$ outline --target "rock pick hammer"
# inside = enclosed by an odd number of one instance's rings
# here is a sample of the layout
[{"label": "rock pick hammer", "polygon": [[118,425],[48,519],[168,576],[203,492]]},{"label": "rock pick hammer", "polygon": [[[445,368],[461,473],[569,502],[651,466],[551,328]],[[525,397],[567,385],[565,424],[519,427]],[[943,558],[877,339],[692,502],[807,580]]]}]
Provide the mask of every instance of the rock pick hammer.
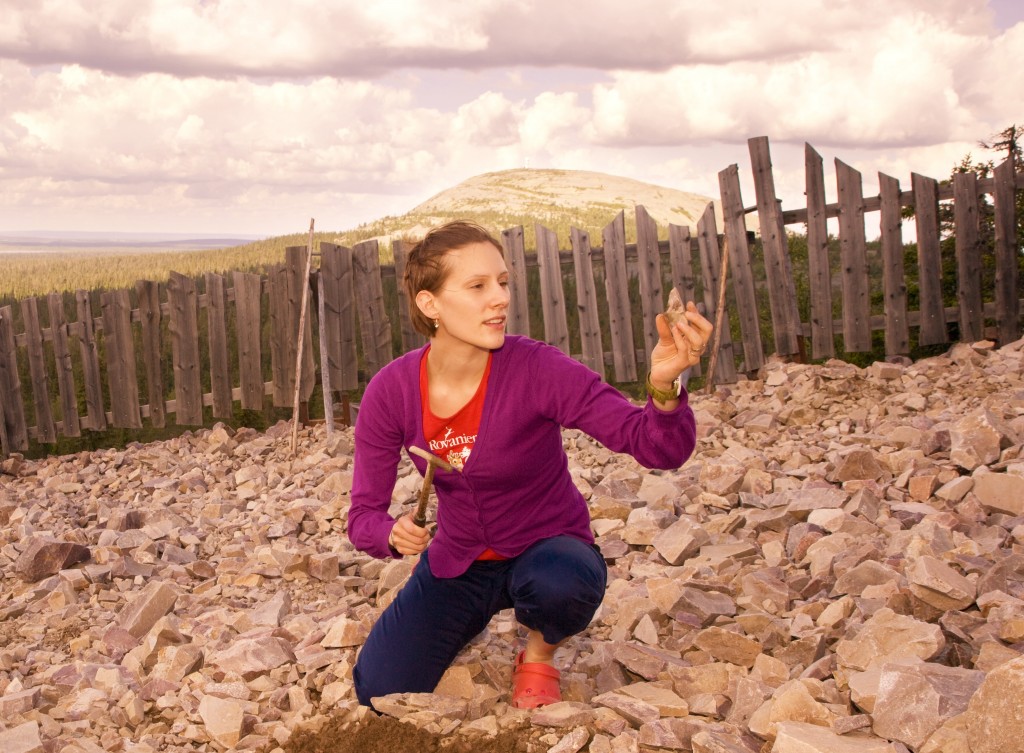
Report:
[{"label": "rock pick hammer", "polygon": [[428,463],[416,510],[412,519],[415,524],[422,528],[426,526],[426,510],[434,476],[435,469],[439,467],[446,471],[453,471],[456,467],[428,451],[412,445],[408,450],[423,459]]}]

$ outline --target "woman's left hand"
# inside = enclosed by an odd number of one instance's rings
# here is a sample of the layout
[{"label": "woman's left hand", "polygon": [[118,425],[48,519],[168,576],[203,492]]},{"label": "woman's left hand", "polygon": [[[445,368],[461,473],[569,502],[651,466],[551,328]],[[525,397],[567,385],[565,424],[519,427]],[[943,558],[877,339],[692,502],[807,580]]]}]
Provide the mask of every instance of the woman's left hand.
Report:
[{"label": "woman's left hand", "polygon": [[664,314],[659,314],[655,320],[660,339],[651,354],[650,381],[658,389],[667,389],[683,371],[699,362],[710,340],[713,330],[713,325],[699,313],[694,303],[690,301],[685,305],[684,319],[672,328]]}]

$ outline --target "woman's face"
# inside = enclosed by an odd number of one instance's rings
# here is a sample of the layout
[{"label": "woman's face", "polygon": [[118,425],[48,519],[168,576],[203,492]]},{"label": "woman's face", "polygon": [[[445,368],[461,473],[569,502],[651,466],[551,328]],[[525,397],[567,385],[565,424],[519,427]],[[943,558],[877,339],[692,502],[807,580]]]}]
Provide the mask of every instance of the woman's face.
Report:
[{"label": "woman's face", "polygon": [[508,285],[509,273],[501,253],[491,243],[479,242],[447,251],[445,258],[449,272],[439,292],[421,291],[417,296],[417,303],[427,316],[439,322],[434,342],[450,339],[454,342],[462,342],[482,349],[491,350],[503,346],[510,296]]}]

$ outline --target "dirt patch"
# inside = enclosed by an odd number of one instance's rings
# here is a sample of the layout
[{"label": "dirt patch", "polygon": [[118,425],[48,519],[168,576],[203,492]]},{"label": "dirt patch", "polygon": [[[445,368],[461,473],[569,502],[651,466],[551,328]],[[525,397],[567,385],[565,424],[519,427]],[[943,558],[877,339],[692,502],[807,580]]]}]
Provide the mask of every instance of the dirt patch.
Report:
[{"label": "dirt patch", "polygon": [[7,646],[13,645],[17,640],[21,638],[20,634],[18,630],[18,625],[14,622],[8,621],[0,622],[0,645]]},{"label": "dirt patch", "polygon": [[71,640],[87,633],[90,626],[86,621],[76,618],[63,621],[53,628],[46,631],[43,637],[42,642],[44,647],[51,650],[68,650],[68,646]]},{"label": "dirt patch", "polygon": [[463,753],[533,753],[541,748],[534,739],[538,731],[527,728],[506,730],[494,736],[457,734],[443,737],[390,717],[370,715],[359,722],[346,722],[339,718],[332,718],[317,731],[300,731],[295,733],[284,747],[285,753]]}]

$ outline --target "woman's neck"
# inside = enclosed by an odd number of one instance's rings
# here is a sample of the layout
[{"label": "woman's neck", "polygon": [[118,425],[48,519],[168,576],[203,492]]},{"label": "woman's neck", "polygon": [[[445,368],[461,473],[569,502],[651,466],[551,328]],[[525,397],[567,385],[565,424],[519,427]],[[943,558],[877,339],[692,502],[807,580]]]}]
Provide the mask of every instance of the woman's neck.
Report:
[{"label": "woman's neck", "polygon": [[438,334],[431,341],[428,359],[428,375],[433,383],[440,381],[450,385],[456,385],[468,383],[478,383],[487,364],[491,351],[456,341]]}]

